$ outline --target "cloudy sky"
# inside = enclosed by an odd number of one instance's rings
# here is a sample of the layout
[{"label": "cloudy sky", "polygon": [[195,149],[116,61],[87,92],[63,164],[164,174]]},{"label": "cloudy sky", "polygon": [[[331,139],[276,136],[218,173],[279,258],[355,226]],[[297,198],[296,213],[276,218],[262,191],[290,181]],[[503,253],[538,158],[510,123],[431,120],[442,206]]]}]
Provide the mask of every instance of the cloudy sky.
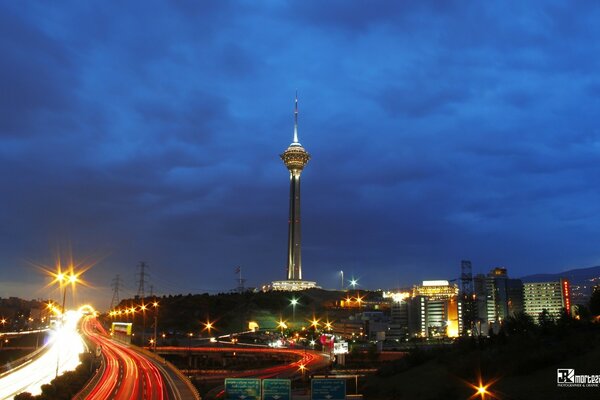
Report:
[{"label": "cloudy sky", "polygon": [[545,2],[359,1],[284,1],[61,2],[3,2],[0,12],[0,179],[2,190],[0,213],[0,296],[42,297],[45,278],[32,264],[52,264],[58,252],[72,251],[76,259],[97,261],[85,276],[94,287],[82,296],[110,301],[110,281],[119,273],[124,283],[122,295],[134,294],[136,266],[142,259],[150,265],[150,282],[158,293],[180,293],[228,290],[235,286],[235,267],[240,265],[251,287],[285,276],[289,175],[278,156],[292,140],[294,92],[298,89],[300,105],[300,140],[313,157],[302,176],[304,277],[328,287],[339,286],[337,270],[361,278],[361,286],[371,288],[409,285],[424,279],[452,279],[459,275],[460,259],[472,259],[474,273],[505,265],[512,277],[600,264],[600,75],[600,10],[595,2]]}]

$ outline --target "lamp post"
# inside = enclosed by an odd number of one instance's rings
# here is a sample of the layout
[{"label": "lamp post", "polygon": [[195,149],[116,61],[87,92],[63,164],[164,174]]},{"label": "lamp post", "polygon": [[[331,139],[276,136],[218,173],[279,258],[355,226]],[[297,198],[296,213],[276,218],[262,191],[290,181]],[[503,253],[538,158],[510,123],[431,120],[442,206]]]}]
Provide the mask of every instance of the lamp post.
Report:
[{"label": "lamp post", "polygon": [[140,309],[142,312],[142,316],[143,322],[142,335],[141,339],[142,347],[143,348],[145,344],[145,337],[146,319],[146,315],[145,313],[147,308],[145,304],[143,303],[143,299],[142,301],[142,306],[141,304]]},{"label": "lamp post", "polygon": [[306,366],[304,364],[300,364],[299,368],[302,374],[302,381],[305,381],[305,376]]},{"label": "lamp post", "polygon": [[153,345],[153,349],[155,353],[156,351],[157,337],[158,314],[158,302],[154,301],[152,305],[153,305],[154,309],[154,333],[153,338],[154,340]]},{"label": "lamp post", "polygon": [[[78,282],[78,277],[75,273],[65,274],[59,271],[59,272],[55,274],[55,280],[59,285],[59,290],[63,288],[63,296],[61,310],[61,321],[60,325],[61,329],[64,328],[65,307],[66,299],[66,295],[67,287],[69,283],[73,286]],[[58,375],[60,355],[60,348],[58,348],[55,374],[55,379]]]},{"label": "lamp post", "polygon": [[193,334],[191,331],[189,334],[188,332],[188,337],[189,339],[188,344],[189,362],[189,366],[191,370],[192,361],[191,346],[191,342]]},{"label": "lamp post", "polygon": [[296,306],[299,302],[299,300],[297,298],[293,297],[292,298],[290,301],[291,306],[292,304],[293,312],[293,320],[292,320],[295,325],[295,310]]},{"label": "lamp post", "polygon": [[210,339],[211,333],[211,331],[214,327],[214,323],[207,319],[206,323],[203,323],[204,327],[202,330],[203,331],[207,331],[209,339]]},{"label": "lamp post", "polygon": [[341,288],[340,288],[343,292],[344,288],[344,271],[342,270],[340,270],[341,280]]},{"label": "lamp post", "polygon": [[280,319],[278,326],[281,330],[281,334],[282,338],[284,336],[283,331],[284,333],[284,329],[287,329],[287,325],[284,321]]}]

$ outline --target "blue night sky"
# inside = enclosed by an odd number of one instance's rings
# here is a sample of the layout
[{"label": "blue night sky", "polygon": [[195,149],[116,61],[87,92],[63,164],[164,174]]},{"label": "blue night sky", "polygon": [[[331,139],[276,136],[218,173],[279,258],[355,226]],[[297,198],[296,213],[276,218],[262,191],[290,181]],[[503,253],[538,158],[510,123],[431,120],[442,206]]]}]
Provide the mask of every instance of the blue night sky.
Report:
[{"label": "blue night sky", "polygon": [[150,282],[158,293],[221,292],[235,287],[235,267],[240,264],[250,287],[285,277],[289,175],[279,156],[292,140],[294,92],[298,89],[300,106],[299,139],[313,157],[302,176],[303,248],[304,277],[327,287],[339,286],[337,270],[361,278],[361,287],[382,288],[410,285],[424,279],[457,278],[461,259],[472,259],[474,273],[505,265],[512,277],[600,264],[600,127],[600,9],[595,2],[551,2],[351,1],[284,1],[67,2],[3,2],[0,12],[0,181],[2,188],[0,215],[0,296],[43,297],[46,280],[31,263],[51,264],[58,250],[71,249],[76,259],[99,261],[85,276],[95,288],[82,291],[83,297],[110,302],[110,282],[118,272],[125,284],[122,296],[134,294],[136,266],[142,259],[150,265]]}]

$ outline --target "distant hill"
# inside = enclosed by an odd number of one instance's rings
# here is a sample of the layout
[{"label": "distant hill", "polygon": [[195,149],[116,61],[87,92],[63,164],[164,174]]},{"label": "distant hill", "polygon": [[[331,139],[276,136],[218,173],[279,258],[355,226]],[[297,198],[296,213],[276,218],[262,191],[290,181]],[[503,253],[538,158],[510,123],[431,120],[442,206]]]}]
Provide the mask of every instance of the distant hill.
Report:
[{"label": "distant hill", "polygon": [[537,274],[529,275],[519,278],[524,282],[533,282],[557,280],[561,278],[567,278],[570,280],[571,284],[586,285],[600,284],[600,266],[595,266],[595,267],[575,269],[553,274]]}]

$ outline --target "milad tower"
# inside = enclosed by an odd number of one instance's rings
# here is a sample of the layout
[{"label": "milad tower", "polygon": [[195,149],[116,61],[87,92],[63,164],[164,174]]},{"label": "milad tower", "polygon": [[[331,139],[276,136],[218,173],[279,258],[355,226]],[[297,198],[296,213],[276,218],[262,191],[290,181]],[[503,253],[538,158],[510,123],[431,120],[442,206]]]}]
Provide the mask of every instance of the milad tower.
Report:
[{"label": "milad tower", "polygon": [[315,282],[302,280],[302,273],[301,244],[301,224],[300,201],[300,179],[302,171],[310,159],[310,155],[298,141],[298,99],[296,95],[295,101],[293,141],[285,151],[280,156],[290,173],[290,187],[289,208],[288,231],[287,272],[287,280],[273,282],[272,287],[276,290],[302,290],[310,288],[317,287]]}]

